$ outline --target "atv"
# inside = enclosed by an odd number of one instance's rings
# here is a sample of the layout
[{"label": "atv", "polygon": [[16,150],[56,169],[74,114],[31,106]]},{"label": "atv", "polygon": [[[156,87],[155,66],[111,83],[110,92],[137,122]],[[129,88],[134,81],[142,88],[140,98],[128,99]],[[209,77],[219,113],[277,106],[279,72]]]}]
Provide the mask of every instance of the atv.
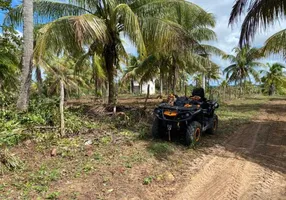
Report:
[{"label": "atv", "polygon": [[204,91],[201,87],[193,90],[191,97],[179,97],[175,95],[169,95],[167,103],[162,103],[156,108],[154,110],[155,119],[153,123],[152,130],[152,134],[154,138],[161,138],[167,135],[170,142],[171,140],[171,132],[176,134],[180,133],[185,136],[185,142],[187,146],[196,145],[199,141],[202,133],[205,132],[212,134],[216,133],[218,126],[218,117],[215,113],[215,109],[219,107],[218,103],[215,101],[206,100],[204,95]]}]

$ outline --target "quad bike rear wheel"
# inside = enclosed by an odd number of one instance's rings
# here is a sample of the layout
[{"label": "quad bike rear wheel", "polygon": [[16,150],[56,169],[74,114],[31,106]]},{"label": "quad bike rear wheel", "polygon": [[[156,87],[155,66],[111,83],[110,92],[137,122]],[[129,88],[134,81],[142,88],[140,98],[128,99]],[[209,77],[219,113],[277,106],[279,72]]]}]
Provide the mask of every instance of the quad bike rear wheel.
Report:
[{"label": "quad bike rear wheel", "polygon": [[186,140],[186,145],[188,146],[192,145],[192,146],[196,145],[199,141],[201,136],[201,124],[199,122],[195,121],[191,123],[187,128],[185,142]]},{"label": "quad bike rear wheel", "polygon": [[216,134],[217,133],[218,125],[218,117],[215,113],[213,117],[213,122],[211,123],[213,123],[211,128],[207,130],[207,133],[210,134]]},{"label": "quad bike rear wheel", "polygon": [[156,117],[153,123],[152,130],[152,136],[155,138],[161,138],[163,135],[163,131],[161,123],[161,121],[157,118]]}]

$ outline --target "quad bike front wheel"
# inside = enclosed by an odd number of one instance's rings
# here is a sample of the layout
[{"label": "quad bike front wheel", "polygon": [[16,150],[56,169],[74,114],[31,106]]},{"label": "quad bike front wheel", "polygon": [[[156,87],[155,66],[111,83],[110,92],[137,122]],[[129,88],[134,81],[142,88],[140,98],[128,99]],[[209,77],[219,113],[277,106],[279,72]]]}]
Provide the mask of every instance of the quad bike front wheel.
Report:
[{"label": "quad bike front wheel", "polygon": [[163,132],[161,123],[159,119],[157,118],[156,117],[153,123],[152,130],[152,136],[155,138],[161,138],[163,136]]},{"label": "quad bike front wheel", "polygon": [[195,121],[191,123],[187,128],[185,142],[186,140],[186,145],[188,146],[192,145],[192,146],[196,145],[199,141],[201,136],[201,130],[202,132],[201,125],[199,122]]},{"label": "quad bike front wheel", "polygon": [[208,134],[216,134],[217,133],[218,125],[218,116],[215,114],[214,114],[212,124],[213,122],[211,129],[210,127],[207,131]]}]

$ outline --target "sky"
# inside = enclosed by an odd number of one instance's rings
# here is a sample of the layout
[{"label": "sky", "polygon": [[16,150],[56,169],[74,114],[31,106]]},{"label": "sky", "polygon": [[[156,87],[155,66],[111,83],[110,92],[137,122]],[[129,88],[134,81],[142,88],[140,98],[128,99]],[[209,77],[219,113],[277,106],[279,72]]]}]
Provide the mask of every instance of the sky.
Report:
[{"label": "sky", "polygon": [[[240,28],[241,22],[239,22],[233,26],[229,27],[228,22],[231,10],[235,0],[221,0],[217,1],[203,0],[193,0],[189,1],[198,5],[204,9],[208,12],[213,13],[216,19],[216,26],[213,30],[217,33],[218,40],[209,43],[219,48],[227,53],[232,53],[232,49],[238,45],[239,38],[240,34]],[[256,35],[254,40],[251,45],[255,47],[262,47],[264,43],[270,36],[279,31],[283,29],[286,25],[285,21],[271,25],[267,30],[260,30],[258,34]],[[277,62],[283,62],[283,60],[277,56],[272,56],[263,60],[263,62],[268,62],[272,63]],[[229,63],[226,61],[224,61],[217,57],[214,57],[213,60],[215,62],[223,68],[225,68]]]},{"label": "sky", "polygon": [[[240,34],[240,23],[237,24],[231,27],[228,26],[228,21],[232,7],[234,3],[234,0],[220,0],[216,1],[212,0],[187,0],[198,5],[215,16],[216,20],[216,26],[214,29],[217,35],[217,41],[208,42],[208,44],[214,45],[222,50],[227,53],[232,53],[232,49],[238,45],[239,38]],[[285,27],[286,27],[286,22],[284,21],[279,22],[281,23],[277,23],[270,27],[266,31],[262,31],[256,35],[254,40],[251,45],[255,47],[259,47],[263,46],[264,42],[272,35]],[[212,60],[217,64],[223,69],[230,64],[228,61],[225,61],[218,57],[212,57]],[[136,54],[136,49],[130,42],[126,37],[125,40],[125,47],[127,52],[132,54]],[[272,56],[273,57],[266,58],[261,61],[273,63],[276,62],[285,62],[281,58]],[[0,23],[1,25],[4,15],[0,13]],[[13,0],[13,5],[17,4],[21,1],[17,0]]]}]

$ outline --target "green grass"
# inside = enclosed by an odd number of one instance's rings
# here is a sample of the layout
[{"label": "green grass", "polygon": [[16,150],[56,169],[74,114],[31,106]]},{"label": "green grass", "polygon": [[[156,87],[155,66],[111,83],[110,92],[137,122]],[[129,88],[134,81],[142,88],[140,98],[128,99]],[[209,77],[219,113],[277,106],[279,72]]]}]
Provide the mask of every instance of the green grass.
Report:
[{"label": "green grass", "polygon": [[230,102],[226,103],[221,103],[220,107],[216,112],[219,117],[220,123],[219,127],[219,131],[222,133],[229,133],[233,131],[239,126],[246,123],[250,122],[253,117],[259,112],[259,109],[263,107],[263,105],[270,101],[270,97],[266,97],[262,96],[264,97],[254,98],[242,99],[234,100]]},{"label": "green grass", "polygon": [[174,154],[175,149],[174,148],[171,143],[165,142],[161,142],[158,141],[150,143],[148,147],[147,146],[148,151],[156,157],[156,158],[161,159],[167,159],[170,155]]}]

